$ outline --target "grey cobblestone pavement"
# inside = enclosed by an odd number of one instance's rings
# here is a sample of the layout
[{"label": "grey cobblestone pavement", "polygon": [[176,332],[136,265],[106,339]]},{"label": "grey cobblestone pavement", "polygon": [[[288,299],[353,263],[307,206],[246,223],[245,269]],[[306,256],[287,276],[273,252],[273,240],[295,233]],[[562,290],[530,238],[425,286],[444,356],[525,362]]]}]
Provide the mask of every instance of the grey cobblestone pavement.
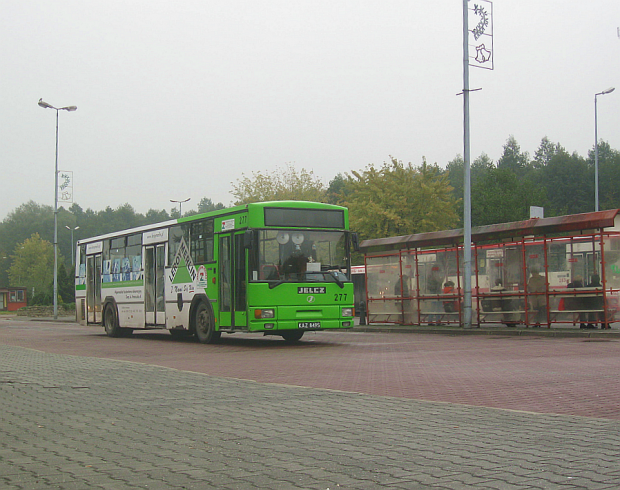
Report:
[{"label": "grey cobblestone pavement", "polygon": [[130,362],[44,353],[26,348],[0,345],[0,489],[106,489],[110,490],[149,489],[406,489],[429,488],[460,489],[611,489],[620,488],[620,421],[612,420],[529,413],[263,383],[223,378]]}]

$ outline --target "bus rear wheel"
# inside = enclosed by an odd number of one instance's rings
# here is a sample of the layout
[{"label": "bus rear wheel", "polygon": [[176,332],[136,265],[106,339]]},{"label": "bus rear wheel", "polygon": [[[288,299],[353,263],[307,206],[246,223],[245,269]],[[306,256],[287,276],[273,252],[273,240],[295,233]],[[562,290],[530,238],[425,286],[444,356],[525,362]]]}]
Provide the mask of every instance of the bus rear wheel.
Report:
[{"label": "bus rear wheel", "polygon": [[201,343],[215,343],[220,337],[220,332],[215,330],[215,323],[212,311],[203,301],[197,307],[194,320],[195,326],[194,330],[197,340]]},{"label": "bus rear wheel", "polygon": [[289,331],[285,331],[281,333],[281,335],[286,342],[297,342],[303,337],[304,331],[295,330],[291,330]]},{"label": "bus rear wheel", "polygon": [[104,315],[103,319],[104,327],[106,334],[110,337],[127,337],[132,336],[133,330],[128,328],[121,328],[119,325],[116,309],[114,305],[108,302],[104,310]]},{"label": "bus rear wheel", "polygon": [[121,335],[120,329],[118,323],[116,312],[114,306],[111,304],[107,304],[104,310],[104,316],[103,318],[104,328],[107,336],[112,337],[120,337]]}]

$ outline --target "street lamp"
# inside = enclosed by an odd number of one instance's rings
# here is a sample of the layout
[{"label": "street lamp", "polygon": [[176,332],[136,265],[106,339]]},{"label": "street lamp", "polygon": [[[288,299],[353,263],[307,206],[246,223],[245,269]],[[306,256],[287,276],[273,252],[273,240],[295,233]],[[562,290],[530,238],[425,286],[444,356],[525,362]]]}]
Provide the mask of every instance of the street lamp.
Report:
[{"label": "street lamp", "polygon": [[170,202],[174,203],[178,203],[179,205],[179,217],[182,217],[181,209],[182,203],[188,202],[191,198],[187,198],[187,199],[179,201],[177,200],[170,200]]},{"label": "street lamp", "polygon": [[74,231],[79,229],[81,227],[77,226],[73,228],[72,228],[67,225],[64,227],[71,231],[71,241],[72,259],[72,263],[74,267],[75,265],[75,259],[74,252],[75,254],[74,239]]},{"label": "street lamp", "polygon": [[47,103],[40,99],[38,105],[43,108],[49,108],[56,111],[56,139],[55,162],[55,191],[54,214],[54,263],[53,286],[53,293],[54,319],[58,319],[58,274],[57,270],[58,256],[58,236],[57,229],[58,207],[58,114],[60,110],[65,110],[69,112],[77,111],[77,106],[69,106],[57,108]]},{"label": "street lamp", "polygon": [[601,92],[595,94],[595,211],[599,211],[599,186],[598,163],[598,145],[597,122],[597,95],[603,95],[608,94],[614,91],[615,89],[613,86]]}]

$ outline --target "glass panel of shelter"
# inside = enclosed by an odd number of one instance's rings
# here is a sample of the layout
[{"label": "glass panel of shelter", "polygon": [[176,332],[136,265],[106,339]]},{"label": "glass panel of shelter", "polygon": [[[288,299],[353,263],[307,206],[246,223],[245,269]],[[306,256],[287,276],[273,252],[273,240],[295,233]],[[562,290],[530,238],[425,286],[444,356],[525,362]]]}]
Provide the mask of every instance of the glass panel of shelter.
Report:
[{"label": "glass panel of shelter", "polygon": [[402,322],[402,301],[400,292],[398,288],[400,284],[400,253],[388,255],[370,256],[366,256],[366,282],[368,303],[367,305],[369,322]]},{"label": "glass panel of shelter", "polygon": [[[512,327],[522,323],[528,325],[583,321],[603,323],[602,312],[607,311],[607,323],[620,308],[620,236],[615,232],[609,232],[604,235],[605,248],[601,251],[601,235],[596,233],[569,237],[529,237],[517,241],[474,247],[472,255],[472,316],[482,323],[504,323]],[[370,301],[381,298],[381,303],[369,304],[369,313],[400,309],[403,315],[397,320],[387,314],[371,316],[370,321],[401,321],[408,324],[433,323],[442,307],[436,301],[442,301],[445,310],[446,297],[444,292],[432,294],[430,288],[437,292],[437,287],[430,284],[434,272],[444,283],[455,278],[456,290],[463,294],[463,247],[457,250],[447,248],[398,251],[380,256],[366,256],[368,297]],[[400,281],[398,265],[407,278],[411,307],[409,316],[404,306],[407,300],[394,290],[394,295],[388,294]],[[600,276],[601,286],[592,287],[594,275]],[[490,306],[492,314],[488,314],[489,304],[487,300],[495,300],[497,304]],[[578,296],[582,302],[567,301]],[[411,270],[416,270],[414,277],[407,273]],[[608,294],[603,295],[602,285]]]}]

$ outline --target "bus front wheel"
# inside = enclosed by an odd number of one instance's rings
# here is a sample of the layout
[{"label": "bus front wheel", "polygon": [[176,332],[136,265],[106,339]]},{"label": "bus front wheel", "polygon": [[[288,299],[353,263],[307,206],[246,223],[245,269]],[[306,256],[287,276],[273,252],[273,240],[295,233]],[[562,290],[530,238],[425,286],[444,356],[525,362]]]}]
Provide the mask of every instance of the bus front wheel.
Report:
[{"label": "bus front wheel", "polygon": [[215,343],[220,337],[220,332],[215,330],[215,323],[213,314],[210,308],[202,301],[197,307],[195,315],[195,333],[197,340],[201,343]]},{"label": "bus front wheel", "polygon": [[283,338],[286,342],[296,342],[300,340],[303,336],[304,332],[303,330],[292,330],[288,331],[283,331],[281,334]]}]

